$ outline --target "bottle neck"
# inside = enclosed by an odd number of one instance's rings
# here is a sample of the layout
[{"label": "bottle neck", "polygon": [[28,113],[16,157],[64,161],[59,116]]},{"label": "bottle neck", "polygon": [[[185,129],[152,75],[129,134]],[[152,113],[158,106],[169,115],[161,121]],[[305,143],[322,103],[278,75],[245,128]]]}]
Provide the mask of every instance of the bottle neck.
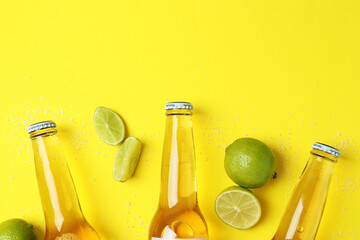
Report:
[{"label": "bottle neck", "polygon": [[47,229],[51,229],[59,231],[66,225],[73,224],[83,218],[72,178],[65,159],[61,149],[60,143],[55,129],[46,129],[32,134],[30,137],[32,141],[35,163],[36,172],[37,176],[39,189],[43,207]]},{"label": "bottle neck", "polygon": [[304,170],[303,175],[309,175],[310,177],[325,183],[325,182],[329,184],[333,173],[334,167],[337,162],[337,158],[334,156],[330,154],[314,149],[311,152],[309,160],[307,165]]},{"label": "bottle neck", "polygon": [[166,112],[166,126],[163,153],[161,187],[160,206],[166,208],[180,207],[181,208],[194,208],[197,203],[196,186],[196,169],[194,145],[193,141],[192,122],[192,115],[190,110],[172,110]]}]

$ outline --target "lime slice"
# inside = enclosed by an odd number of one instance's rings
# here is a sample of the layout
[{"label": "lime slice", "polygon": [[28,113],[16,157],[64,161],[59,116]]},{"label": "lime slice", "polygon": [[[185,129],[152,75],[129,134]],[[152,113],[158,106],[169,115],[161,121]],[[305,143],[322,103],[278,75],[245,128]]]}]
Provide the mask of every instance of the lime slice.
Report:
[{"label": "lime slice", "polygon": [[117,114],[113,111],[109,109],[102,107],[98,107],[95,112],[94,115],[94,122],[95,128],[100,138],[107,143],[111,145],[117,145],[123,141],[125,134],[125,127],[123,122],[119,115]]},{"label": "lime slice", "polygon": [[259,221],[261,214],[261,207],[259,202],[255,195],[249,190],[238,186],[234,186],[226,189],[217,197],[215,204],[215,209],[217,214],[223,222],[235,228],[240,229],[247,229],[255,225]]},{"label": "lime slice", "polygon": [[127,181],[133,174],[137,165],[140,156],[141,150],[141,145],[140,141],[136,138],[132,137],[128,137],[125,141],[120,147],[117,153],[115,158],[113,170],[113,175],[116,181],[124,182]]}]

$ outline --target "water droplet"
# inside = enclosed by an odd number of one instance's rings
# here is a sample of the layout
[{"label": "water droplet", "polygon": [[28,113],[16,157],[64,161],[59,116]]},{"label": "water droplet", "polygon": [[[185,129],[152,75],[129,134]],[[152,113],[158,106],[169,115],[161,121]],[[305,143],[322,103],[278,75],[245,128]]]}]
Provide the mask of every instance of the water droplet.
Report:
[{"label": "water droplet", "polygon": [[304,231],[304,227],[301,225],[299,225],[296,230],[301,233]]}]

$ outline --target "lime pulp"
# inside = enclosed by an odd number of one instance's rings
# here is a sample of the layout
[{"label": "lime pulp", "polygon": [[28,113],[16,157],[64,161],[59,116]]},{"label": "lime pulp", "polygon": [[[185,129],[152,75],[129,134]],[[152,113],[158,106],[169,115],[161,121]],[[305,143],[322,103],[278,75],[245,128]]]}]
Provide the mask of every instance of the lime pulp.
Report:
[{"label": "lime pulp", "polygon": [[249,190],[238,186],[234,186],[226,189],[217,197],[215,204],[215,209],[217,214],[222,221],[231,226],[238,229],[247,229],[255,225],[259,220],[261,216],[261,207],[259,202],[255,195]]},{"label": "lime pulp", "polygon": [[100,138],[107,143],[111,145],[116,145],[120,144],[123,140],[125,136],[125,127],[123,122],[119,115],[117,114],[113,111],[109,109],[102,107],[98,107],[95,112],[94,115],[94,122],[95,128]]}]

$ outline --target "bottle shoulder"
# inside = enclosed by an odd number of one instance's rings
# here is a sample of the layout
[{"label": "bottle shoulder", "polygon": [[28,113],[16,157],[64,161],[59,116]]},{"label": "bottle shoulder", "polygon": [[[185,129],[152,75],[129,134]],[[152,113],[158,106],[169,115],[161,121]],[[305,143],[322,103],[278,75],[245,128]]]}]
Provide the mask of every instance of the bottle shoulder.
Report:
[{"label": "bottle shoulder", "polygon": [[85,239],[90,240],[100,240],[100,238],[92,226],[84,219],[85,220],[69,225],[67,224],[62,227],[59,232],[56,228],[52,228],[48,226],[46,226],[46,232],[44,240],[57,240],[66,239],[81,240]]}]

